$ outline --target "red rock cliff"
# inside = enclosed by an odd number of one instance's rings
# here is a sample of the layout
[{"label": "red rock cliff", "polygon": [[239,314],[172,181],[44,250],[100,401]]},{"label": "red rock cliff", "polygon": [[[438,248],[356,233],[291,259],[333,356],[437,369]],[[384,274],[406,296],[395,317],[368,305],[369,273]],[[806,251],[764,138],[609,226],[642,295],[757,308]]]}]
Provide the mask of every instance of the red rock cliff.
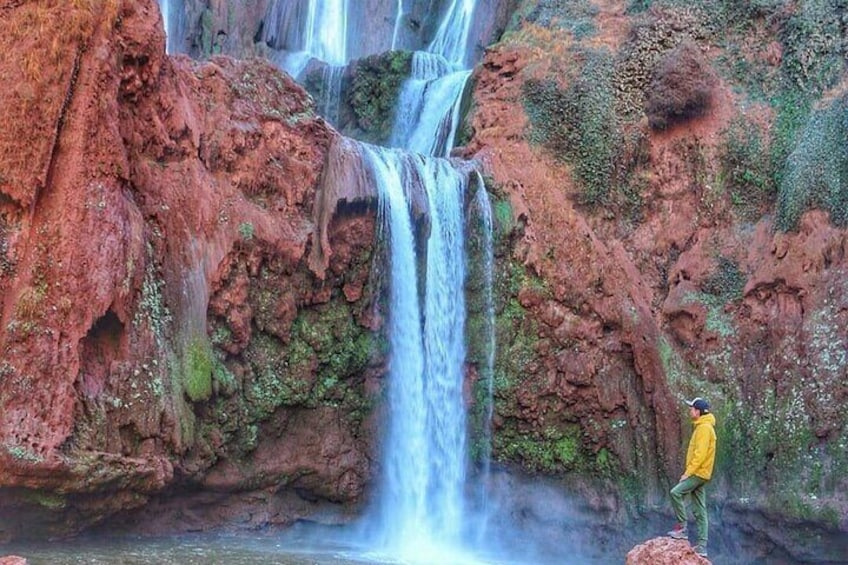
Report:
[{"label": "red rock cliff", "polygon": [[[314,114],[306,92],[264,61],[216,59],[203,63],[167,56],[156,2],[95,1],[75,2],[0,2],[3,91],[0,132],[0,351],[0,539],[26,535],[61,535],[94,524],[116,511],[155,503],[150,497],[174,484],[206,485],[220,504],[203,521],[250,519],[246,506],[264,508],[260,523],[285,522],[313,511],[320,499],[340,506],[356,503],[370,474],[365,382],[372,348],[359,316],[373,233],[373,219],[353,215],[325,225],[324,271],[320,280],[306,265],[314,230],[312,209],[333,132]],[[338,339],[359,349],[339,353],[345,361],[326,382],[315,383],[316,369],[330,363],[324,318],[330,318]],[[281,383],[267,376],[278,363],[291,368],[292,382]],[[236,504],[223,503],[232,492],[255,493]]]}]

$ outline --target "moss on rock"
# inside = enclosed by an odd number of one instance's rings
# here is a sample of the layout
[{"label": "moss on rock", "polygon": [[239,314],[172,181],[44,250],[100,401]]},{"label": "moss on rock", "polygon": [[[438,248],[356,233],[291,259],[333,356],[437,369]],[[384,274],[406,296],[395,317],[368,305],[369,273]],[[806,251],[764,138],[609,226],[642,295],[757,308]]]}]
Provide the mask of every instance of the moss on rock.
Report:
[{"label": "moss on rock", "polygon": [[191,401],[196,402],[208,400],[212,393],[213,352],[211,347],[205,336],[193,336],[187,345],[182,365],[182,383],[184,391]]},{"label": "moss on rock", "polygon": [[353,110],[357,138],[373,143],[385,144],[389,139],[394,124],[395,110],[402,85],[411,72],[412,53],[405,51],[392,51],[378,55],[374,55],[358,61],[354,72],[347,102]]}]

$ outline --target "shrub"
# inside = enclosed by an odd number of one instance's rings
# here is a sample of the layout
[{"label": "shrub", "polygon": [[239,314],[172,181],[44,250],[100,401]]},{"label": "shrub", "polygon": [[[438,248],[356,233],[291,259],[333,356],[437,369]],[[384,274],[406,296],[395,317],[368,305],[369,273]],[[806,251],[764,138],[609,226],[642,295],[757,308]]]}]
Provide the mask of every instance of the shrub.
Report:
[{"label": "shrub", "polygon": [[373,143],[385,143],[391,134],[395,116],[395,108],[403,83],[410,74],[412,67],[412,53],[405,51],[392,51],[384,54],[371,56],[358,61],[354,72],[347,102],[353,111],[355,126],[359,131],[357,137]]},{"label": "shrub", "polygon": [[523,9],[516,12],[517,20],[513,24],[514,28],[524,21],[531,22],[544,28],[558,28],[571,32],[577,39],[593,35],[596,31],[593,18],[598,14],[599,10],[590,0],[538,0],[534,2],[526,3]]},{"label": "shrub", "polygon": [[720,298],[723,303],[735,301],[743,298],[743,294],[747,279],[745,275],[740,269],[738,263],[727,257],[719,256],[717,267],[711,275],[705,279],[701,286],[704,292]]},{"label": "shrub", "polygon": [[848,35],[845,31],[848,24],[848,9],[844,0],[808,0],[802,2],[782,30],[781,41],[784,46],[783,70],[795,87],[806,92],[819,93],[836,84],[846,69],[845,59],[848,54]]},{"label": "shrub", "polygon": [[651,127],[655,129],[663,129],[674,123],[702,115],[709,106],[713,90],[717,82],[716,75],[697,47],[689,42],[684,42],[663,56],[657,64],[647,95],[646,110]]},{"label": "shrub", "polygon": [[616,67],[613,79],[617,93],[619,114],[639,120],[642,115],[646,93],[659,60],[667,53],[685,41],[698,42],[709,38],[713,33],[706,24],[707,18],[698,7],[658,7],[654,6],[636,19],[627,41],[622,47],[616,62]]}]

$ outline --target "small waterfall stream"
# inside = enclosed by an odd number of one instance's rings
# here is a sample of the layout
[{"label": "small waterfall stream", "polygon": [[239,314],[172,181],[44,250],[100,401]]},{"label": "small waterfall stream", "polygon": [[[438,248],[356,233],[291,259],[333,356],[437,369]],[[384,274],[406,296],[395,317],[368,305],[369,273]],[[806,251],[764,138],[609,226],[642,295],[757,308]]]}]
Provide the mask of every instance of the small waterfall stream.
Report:
[{"label": "small waterfall stream", "polygon": [[263,41],[282,52],[276,63],[296,78],[301,78],[310,60],[314,58],[327,64],[322,73],[322,99],[318,102],[323,115],[331,123],[337,123],[340,103],[342,75],[349,60],[348,43],[348,24],[349,0],[310,0],[296,3],[277,0],[269,5],[266,25],[263,32]]},{"label": "small waterfall stream", "polygon": [[481,435],[480,474],[477,501],[480,511],[480,519],[476,533],[478,541],[483,541],[488,533],[488,519],[491,512],[488,503],[488,489],[491,472],[491,466],[494,401],[494,368],[496,349],[494,291],[494,246],[493,235],[494,225],[490,200],[481,173],[475,172],[478,184],[474,205],[481,224],[480,231],[482,238],[483,306],[484,324],[485,361],[481,369],[481,377],[485,387],[486,397],[481,426]]},{"label": "small waterfall stream", "polygon": [[468,39],[473,16],[476,6],[476,0],[452,0],[446,16],[441,23],[434,39],[427,50],[442,56],[453,66],[457,68],[466,68],[468,55]]},{"label": "small waterfall stream", "polygon": [[456,131],[460,117],[461,95],[471,71],[452,71],[449,62],[441,55],[424,52],[416,52],[413,56],[411,76],[406,80],[402,88],[390,144],[396,147],[401,147],[428,155],[447,156],[453,146]]},{"label": "small waterfall stream", "polygon": [[185,33],[186,21],[184,0],[159,0],[160,10],[162,15],[164,28],[166,35],[166,53],[173,54],[183,52],[183,44]]}]

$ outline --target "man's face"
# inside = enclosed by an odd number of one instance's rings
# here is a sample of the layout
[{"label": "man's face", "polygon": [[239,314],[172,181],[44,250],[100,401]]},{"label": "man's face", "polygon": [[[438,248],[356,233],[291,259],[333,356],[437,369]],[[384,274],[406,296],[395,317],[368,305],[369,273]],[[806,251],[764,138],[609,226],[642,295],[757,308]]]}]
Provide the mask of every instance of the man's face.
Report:
[{"label": "man's face", "polygon": [[690,419],[695,420],[701,416],[699,415],[701,415],[699,410],[693,407],[689,407]]}]

